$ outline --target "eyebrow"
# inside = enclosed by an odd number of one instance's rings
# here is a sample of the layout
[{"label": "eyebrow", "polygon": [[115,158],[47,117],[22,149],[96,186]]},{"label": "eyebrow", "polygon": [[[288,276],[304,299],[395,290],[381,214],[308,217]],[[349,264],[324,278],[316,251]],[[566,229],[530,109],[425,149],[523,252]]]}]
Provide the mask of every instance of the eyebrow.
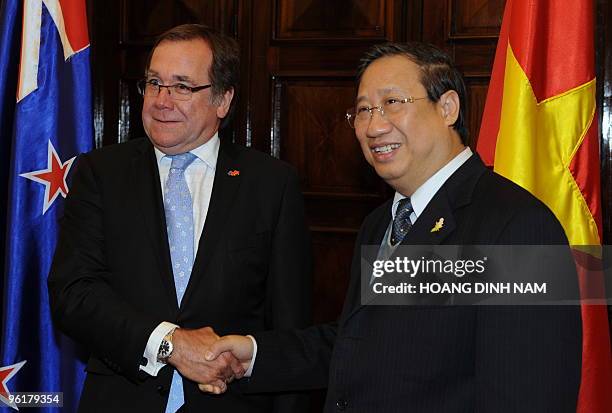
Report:
[{"label": "eyebrow", "polygon": [[[398,87],[385,87],[387,88],[382,88],[377,90],[378,95],[383,95],[383,96],[392,92],[399,93],[403,94],[401,95],[406,95],[406,92],[401,89]],[[360,102],[368,99],[367,97],[362,95],[363,96],[358,96],[355,101],[355,104],[358,104]]]},{"label": "eyebrow", "polygon": [[[173,75],[172,78],[173,80],[177,81],[194,83],[194,82],[189,76],[181,75]],[[159,75],[156,71],[152,70],[148,70],[147,73],[147,77],[150,76],[159,76]]]},{"label": "eyebrow", "polygon": [[380,89],[377,91],[381,94],[387,94],[391,92],[398,92],[404,94],[406,94],[406,92],[398,87],[388,87],[386,88]]}]

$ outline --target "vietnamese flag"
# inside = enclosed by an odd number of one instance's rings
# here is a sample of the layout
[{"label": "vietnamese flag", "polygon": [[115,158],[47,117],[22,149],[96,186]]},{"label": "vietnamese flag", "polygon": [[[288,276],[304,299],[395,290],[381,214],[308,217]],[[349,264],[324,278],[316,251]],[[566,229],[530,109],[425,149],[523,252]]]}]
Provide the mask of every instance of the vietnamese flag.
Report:
[{"label": "vietnamese flag", "polygon": [[[594,0],[559,1],[555,0],[507,0],[484,112],[477,149],[486,164],[493,165],[495,171],[519,184],[541,200],[552,210],[561,223],[572,246],[598,246],[602,244],[600,160],[596,118],[594,39]],[[612,413],[612,362],[606,305],[582,303],[583,338],[582,376],[578,405],[578,413]],[[602,280],[589,273],[588,288],[602,288]],[[582,293],[587,290],[586,276],[578,265]],[[575,251],[576,256],[585,252]],[[592,258],[597,259],[597,251]]]}]

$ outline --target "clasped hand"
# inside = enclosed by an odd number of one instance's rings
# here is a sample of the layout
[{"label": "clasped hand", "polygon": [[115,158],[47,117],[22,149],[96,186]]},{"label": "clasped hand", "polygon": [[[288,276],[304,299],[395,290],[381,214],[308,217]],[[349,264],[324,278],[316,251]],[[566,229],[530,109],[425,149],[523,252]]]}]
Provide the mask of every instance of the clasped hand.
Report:
[{"label": "clasped hand", "polygon": [[209,327],[192,330],[180,328],[175,330],[173,337],[174,351],[168,362],[178,369],[183,376],[198,383],[200,390],[210,393],[221,394],[227,390],[227,384],[236,379],[242,378],[250,365],[254,350],[252,340],[246,336],[230,335],[221,338]]},{"label": "clasped hand", "polygon": [[[236,379],[242,378],[251,361],[238,358],[231,352],[231,348],[216,343],[224,343],[210,327],[206,327],[194,330],[181,328],[176,329],[173,335],[173,343],[174,349],[172,355],[167,362],[173,366],[185,377],[200,384],[200,390],[217,394],[225,392],[227,388],[227,384]],[[250,342],[248,336],[244,338]]]}]

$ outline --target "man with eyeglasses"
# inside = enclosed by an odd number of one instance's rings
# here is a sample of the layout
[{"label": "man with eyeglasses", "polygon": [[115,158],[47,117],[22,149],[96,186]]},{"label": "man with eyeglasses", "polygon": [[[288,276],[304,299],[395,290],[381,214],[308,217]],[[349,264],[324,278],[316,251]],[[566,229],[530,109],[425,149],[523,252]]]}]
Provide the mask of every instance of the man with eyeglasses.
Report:
[{"label": "man with eyeglasses", "polygon": [[[447,245],[568,244],[561,226],[549,209],[526,191],[489,170],[467,145],[465,87],[462,77],[444,51],[423,43],[389,44],[374,46],[364,57],[358,72],[358,90],[355,106],[346,113],[367,161],[396,192],[394,197],[367,216],[358,234],[345,304],[337,323],[288,332],[253,333],[257,347],[245,336],[224,336],[207,350],[207,360],[229,350],[250,369],[247,390],[255,392],[327,387],[325,411],[438,413],[481,412],[575,412],[580,379],[581,335],[579,306],[554,307],[402,305],[364,305],[361,276],[364,244],[378,246],[378,258],[392,257],[398,245]],[[213,383],[200,386],[203,391],[218,390]]]},{"label": "man with eyeglasses", "polygon": [[[207,325],[215,325],[219,333],[242,333],[307,326],[310,317],[311,287],[309,238],[304,224],[303,202],[296,173],[286,164],[267,155],[218,139],[218,129],[226,124],[234,107],[239,81],[239,51],[234,40],[206,27],[193,24],[174,27],[157,39],[147,62],[145,77],[137,86],[144,98],[142,118],[147,137],[103,148],[80,157],[65,208],[58,245],[48,284],[54,321],[66,333],[91,351],[79,412],[296,412],[309,410],[301,395],[245,395],[233,379],[244,374],[246,369],[229,353],[210,363],[203,358],[205,347],[218,337]],[[226,393],[214,396],[200,392],[196,384],[210,381]]]}]

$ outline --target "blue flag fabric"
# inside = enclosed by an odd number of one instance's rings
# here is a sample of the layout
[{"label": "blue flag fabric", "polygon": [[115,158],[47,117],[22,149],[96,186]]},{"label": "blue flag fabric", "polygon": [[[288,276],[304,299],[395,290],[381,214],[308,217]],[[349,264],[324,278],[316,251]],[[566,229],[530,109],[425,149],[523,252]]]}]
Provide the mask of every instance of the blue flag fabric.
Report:
[{"label": "blue flag fabric", "polygon": [[[77,24],[87,32],[86,21],[75,21],[74,4],[79,3],[83,12],[85,0],[69,2],[58,0],[32,1],[4,0],[0,9],[0,113],[0,147],[2,159],[10,157],[10,163],[1,165],[2,189],[7,188],[7,205],[2,320],[1,367],[27,361],[7,382],[7,390],[14,392],[63,392],[65,412],[75,411],[84,377],[84,365],[71,341],[54,329],[51,319],[47,288],[47,279],[57,239],[58,219],[62,212],[64,198],[69,189],[67,180],[74,158],[80,153],[91,150],[93,146],[93,129],[89,47],[74,41]],[[58,412],[57,408],[40,408],[39,412]],[[30,2],[27,13],[22,9]],[[3,390],[0,385],[0,406]],[[11,120],[4,114],[13,114]]]},{"label": "blue flag fabric", "polygon": [[[15,100],[18,77],[18,60],[12,58],[19,54],[20,36],[19,30],[15,30],[15,24],[22,18],[17,1],[13,2],[0,2],[0,63],[0,111],[0,230],[0,268],[4,270],[4,263],[6,216],[8,181],[10,161],[12,127],[14,116]],[[3,278],[0,279],[0,293],[2,292]],[[2,308],[2,298],[0,294],[0,308]],[[3,277],[4,271],[0,272]]]}]

